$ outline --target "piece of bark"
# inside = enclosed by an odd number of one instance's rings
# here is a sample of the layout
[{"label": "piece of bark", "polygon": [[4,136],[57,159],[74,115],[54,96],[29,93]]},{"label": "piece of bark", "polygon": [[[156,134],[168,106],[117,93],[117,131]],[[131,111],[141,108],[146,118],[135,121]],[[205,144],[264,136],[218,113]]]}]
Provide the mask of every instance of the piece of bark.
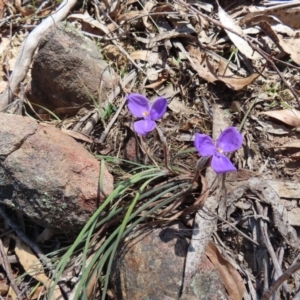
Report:
[{"label": "piece of bark", "polygon": [[[217,222],[217,218],[208,213],[212,212],[215,213],[219,203],[220,197],[220,192],[222,187],[221,182],[214,192],[209,196],[204,205],[198,212],[195,217],[193,233],[187,254],[185,268],[183,292],[181,299],[187,299],[197,295],[197,291],[193,283],[193,277],[198,273],[205,256],[205,249],[208,243],[211,239],[213,233],[216,229]],[[227,127],[228,127],[229,121],[219,106],[215,105],[213,108],[213,139],[216,140],[222,131]],[[206,177],[209,187],[211,187],[217,175],[209,166],[206,172]],[[220,294],[220,299],[226,299],[227,296],[219,290]],[[208,280],[204,275],[200,280]]]}]

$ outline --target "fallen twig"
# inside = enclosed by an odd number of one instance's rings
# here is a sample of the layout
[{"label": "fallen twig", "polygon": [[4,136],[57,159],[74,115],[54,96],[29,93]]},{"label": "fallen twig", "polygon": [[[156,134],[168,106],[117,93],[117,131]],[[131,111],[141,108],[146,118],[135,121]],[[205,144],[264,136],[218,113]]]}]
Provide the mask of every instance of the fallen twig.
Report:
[{"label": "fallen twig", "polygon": [[[104,143],[105,140],[111,128],[115,122],[123,108],[126,102],[126,98],[124,96],[124,98],[119,106],[119,107],[113,118],[112,118],[102,134],[101,135],[99,141],[100,144]],[[132,81],[133,81],[132,87],[134,85],[137,74],[138,73],[134,70],[128,74],[124,79],[123,83],[120,79],[120,84],[124,89],[125,85],[126,85]],[[121,87],[118,86],[108,97],[108,99],[103,106],[107,107],[110,102],[111,104],[113,100],[121,91]]]},{"label": "fallen twig", "polygon": [[47,30],[52,26],[63,20],[67,15],[73,6],[76,4],[77,0],[63,0],[63,1],[52,15],[48,16],[45,20],[30,33],[23,43],[22,47],[19,54],[13,71],[9,79],[9,84],[5,91],[0,95],[0,110],[4,109],[11,101],[13,95],[17,93],[19,85],[26,75],[29,69],[32,59],[32,57],[41,39],[44,35],[46,30]]},{"label": "fallen twig", "polygon": [[2,243],[2,241],[0,238],[0,249],[2,261],[2,265],[6,272],[6,274],[10,282],[10,284],[16,295],[19,300],[20,298],[21,293],[17,286],[15,282],[14,277],[12,274],[9,262]]},{"label": "fallen twig", "polygon": [[163,133],[159,127],[157,125],[156,130],[156,131],[158,135],[160,141],[164,152],[164,156],[165,168],[173,174],[177,174],[176,173],[170,166],[169,161],[169,151],[167,141]]},{"label": "fallen twig", "polygon": [[271,286],[267,292],[263,295],[262,300],[267,300],[271,298],[271,297],[282,284],[294,273],[300,269],[300,262],[297,263],[293,265],[284,272],[283,273]]},{"label": "fallen twig", "polygon": [[223,218],[219,216],[219,215],[212,212],[207,211],[209,212],[206,213],[214,215],[217,218],[222,222],[225,223],[232,228],[239,234],[245,238],[246,239],[253,243],[254,245],[259,246],[259,243],[257,242],[247,235],[240,230],[233,224],[229,222]]},{"label": "fallen twig", "polygon": [[14,230],[21,240],[29,246],[37,255],[45,267],[46,266],[50,271],[54,269],[53,268],[51,261],[45,256],[39,246],[28,237],[12,220],[6,213],[2,206],[0,206],[0,214],[4,221]]},{"label": "fallen twig", "polygon": [[[269,236],[267,228],[267,223],[262,219],[260,219],[260,226],[262,234],[262,238],[264,245],[267,249],[269,253],[271,259],[275,270],[277,274],[279,276],[283,273],[280,266],[278,261],[274,250],[269,238]],[[257,201],[255,202],[257,210],[259,214],[267,216],[268,215],[267,211],[263,211],[261,204]],[[288,285],[286,284],[285,283],[284,287],[287,292],[289,291]],[[276,275],[276,274],[274,275],[275,277]]]}]

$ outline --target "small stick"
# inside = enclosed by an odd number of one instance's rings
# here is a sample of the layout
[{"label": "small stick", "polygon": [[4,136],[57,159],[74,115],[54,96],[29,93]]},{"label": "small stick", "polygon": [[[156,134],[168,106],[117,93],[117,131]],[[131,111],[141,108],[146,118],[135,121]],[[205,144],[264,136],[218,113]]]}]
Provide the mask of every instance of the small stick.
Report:
[{"label": "small stick", "polygon": [[282,284],[294,273],[300,269],[300,262],[298,262],[290,267],[285,271],[283,273],[271,286],[267,292],[262,296],[262,300],[269,300],[271,297]]},{"label": "small stick", "polygon": [[[267,231],[267,223],[262,219],[260,219],[260,226],[262,234],[262,238],[264,245],[268,251],[271,259],[273,263],[274,268],[279,277],[283,272],[282,271],[274,250],[270,241],[268,232]],[[258,201],[255,202],[257,210],[259,214],[267,216],[267,211],[264,211],[261,205]],[[289,292],[289,289],[287,284],[285,283],[283,286],[285,290],[285,291]]]},{"label": "small stick", "polygon": [[197,162],[196,167],[196,171],[194,176],[192,180],[192,184],[197,183],[197,181],[200,175],[201,171],[209,166],[210,158],[212,157],[208,156],[204,156],[206,157],[201,157]]},{"label": "small stick", "polygon": [[16,94],[18,89],[21,82],[25,77],[30,67],[32,60],[33,55],[39,44],[40,40],[45,33],[45,31],[56,24],[62,20],[66,18],[70,11],[77,2],[77,0],[63,0],[60,4],[56,11],[41,22],[27,37],[22,44],[22,46],[17,58],[14,69],[12,73],[9,78],[9,84],[5,91],[0,95],[0,111],[4,108],[11,102],[12,96]]},{"label": "small stick", "polygon": [[117,111],[114,115],[105,129],[102,133],[100,137],[98,142],[101,144],[103,144],[111,128],[115,122],[123,108],[123,107],[125,104],[127,99],[124,97]]},{"label": "small stick", "polygon": [[6,213],[2,206],[0,206],[0,214],[1,216],[4,220],[17,234],[23,242],[27,244],[30,248],[32,248],[42,262],[49,270],[53,270],[53,267],[51,262],[43,253],[39,246],[30,239],[12,220]]},{"label": "small stick", "polygon": [[10,284],[12,288],[17,296],[18,299],[20,299],[20,295],[21,293],[18,288],[15,282],[13,275],[12,276],[10,265],[7,258],[7,254],[5,252],[2,242],[1,238],[0,240],[0,250],[2,258],[2,264],[6,272],[6,274],[10,282]]},{"label": "small stick", "polygon": [[159,127],[157,125],[156,130],[157,132],[161,143],[163,147],[164,154],[164,158],[165,168],[171,172],[171,173],[176,174],[172,168],[170,167],[169,160],[169,151],[167,142],[165,136],[164,137],[163,133]]},{"label": "small stick", "polygon": [[259,243],[254,240],[250,237],[241,231],[234,225],[229,222],[223,218],[221,217],[217,214],[211,211],[207,211],[207,213],[212,215],[217,218],[221,221],[225,223],[237,231],[237,233],[244,237],[246,239],[253,243],[254,245],[259,246]]},{"label": "small stick", "polygon": [[[99,143],[101,144],[105,141],[108,134],[111,128],[112,127],[123,108],[126,102],[126,97],[124,97],[124,98],[119,106],[118,110],[117,111],[106,127],[104,131],[101,135],[99,139]],[[135,81],[137,73],[136,72],[132,72],[125,78],[123,83],[121,79],[120,81],[120,85],[123,90],[123,92],[127,92],[126,91],[125,85],[129,83],[130,82],[132,82],[130,89],[131,91],[131,89],[135,83]],[[107,104],[106,102],[106,107],[113,101],[108,100]],[[113,97],[108,97],[109,99]]]}]

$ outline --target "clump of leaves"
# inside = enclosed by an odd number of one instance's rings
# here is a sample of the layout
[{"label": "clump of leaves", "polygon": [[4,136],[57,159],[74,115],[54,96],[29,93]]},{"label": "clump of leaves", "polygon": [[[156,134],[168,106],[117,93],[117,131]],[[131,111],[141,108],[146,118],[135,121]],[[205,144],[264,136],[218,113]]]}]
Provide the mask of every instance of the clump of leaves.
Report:
[{"label": "clump of leaves", "polygon": [[[195,188],[192,184],[190,179],[178,179],[168,180],[168,171],[156,167],[139,165],[133,172],[136,172],[131,177],[118,183],[113,192],[100,206],[82,230],[73,244],[62,257],[58,260],[53,278],[54,282],[53,287],[58,283],[64,271],[72,261],[72,257],[76,256],[78,252],[81,252],[79,259],[82,265],[81,276],[74,289],[74,299],[89,298],[85,294],[94,277],[103,278],[102,297],[103,300],[106,298],[106,293],[109,281],[109,277],[116,251],[121,241],[139,224],[143,223],[148,218],[170,204],[176,199]],[[50,300],[54,289],[52,288],[49,295]],[[155,182],[161,183],[157,187]],[[126,202],[121,200],[126,198]]]}]

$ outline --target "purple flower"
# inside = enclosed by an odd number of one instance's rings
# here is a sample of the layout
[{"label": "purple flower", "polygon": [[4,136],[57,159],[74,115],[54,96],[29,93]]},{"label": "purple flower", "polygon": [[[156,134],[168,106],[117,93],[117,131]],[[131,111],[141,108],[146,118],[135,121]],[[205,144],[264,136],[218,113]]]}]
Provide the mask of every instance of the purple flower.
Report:
[{"label": "purple flower", "polygon": [[232,171],[236,171],[235,167],[230,161],[224,153],[232,152],[240,148],[243,142],[243,137],[235,127],[229,127],[223,131],[218,138],[216,146],[210,136],[203,134],[196,133],[195,140],[194,144],[200,155],[205,156],[212,156],[211,166],[216,173],[223,173]]},{"label": "purple flower", "polygon": [[155,121],[163,117],[166,111],[167,107],[167,101],[164,97],[159,97],[151,106],[149,100],[144,96],[140,94],[132,93],[127,96],[128,104],[128,108],[135,117],[144,118],[144,120],[139,120],[134,123],[134,129],[137,133],[141,135],[145,135],[154,129],[156,125]]}]

